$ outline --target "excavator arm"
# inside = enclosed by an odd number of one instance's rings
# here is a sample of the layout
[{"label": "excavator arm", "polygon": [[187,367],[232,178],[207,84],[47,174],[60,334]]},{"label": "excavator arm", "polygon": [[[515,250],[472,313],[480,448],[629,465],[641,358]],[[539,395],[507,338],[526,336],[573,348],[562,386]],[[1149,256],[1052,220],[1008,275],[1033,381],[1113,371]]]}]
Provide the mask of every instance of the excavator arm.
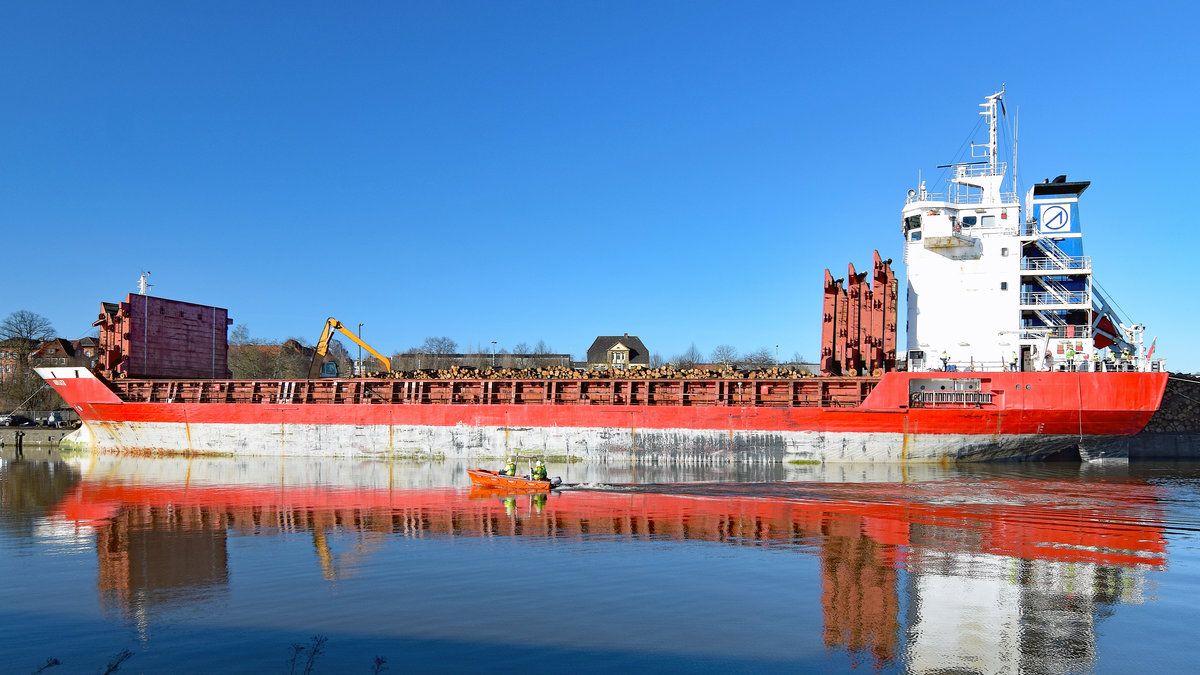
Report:
[{"label": "excavator arm", "polygon": [[335,329],[340,331],[379,360],[386,371],[391,371],[390,360],[379,353],[348,329],[339,321],[331,317],[326,322],[319,340],[315,348],[308,376],[309,379],[316,379],[320,377],[321,367],[328,349],[329,344]]}]

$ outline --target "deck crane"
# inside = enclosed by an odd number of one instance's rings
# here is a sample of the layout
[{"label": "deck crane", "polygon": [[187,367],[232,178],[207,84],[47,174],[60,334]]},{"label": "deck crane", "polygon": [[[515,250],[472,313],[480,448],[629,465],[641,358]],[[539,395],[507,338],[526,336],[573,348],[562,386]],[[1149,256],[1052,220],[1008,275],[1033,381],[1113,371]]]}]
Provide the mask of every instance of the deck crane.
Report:
[{"label": "deck crane", "polygon": [[375,357],[380,361],[385,371],[391,371],[390,360],[379,353],[351,331],[343,324],[334,318],[330,317],[325,324],[319,340],[315,348],[307,379],[318,379],[322,374],[322,366],[334,329],[340,331]]}]

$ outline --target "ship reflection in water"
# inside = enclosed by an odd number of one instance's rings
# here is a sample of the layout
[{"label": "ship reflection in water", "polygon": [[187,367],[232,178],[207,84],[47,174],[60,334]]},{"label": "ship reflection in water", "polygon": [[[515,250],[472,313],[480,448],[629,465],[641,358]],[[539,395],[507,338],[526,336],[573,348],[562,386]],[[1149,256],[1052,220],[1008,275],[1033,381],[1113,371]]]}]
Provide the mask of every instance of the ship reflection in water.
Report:
[{"label": "ship reflection in water", "polygon": [[[1097,624],[1122,606],[1148,603],[1150,577],[1167,569],[1164,488],[1121,467],[1116,474],[1038,473],[1031,469],[930,473],[927,480],[897,479],[885,468],[879,482],[827,482],[819,471],[789,482],[668,482],[619,485],[602,484],[545,495],[414,485],[458,476],[461,466],[406,467],[373,462],[120,458],[91,457],[79,463],[79,480],[62,493],[36,526],[43,538],[91,542],[97,559],[101,606],[154,644],[156,620],[179,623],[188,606],[214,623],[242,601],[235,577],[269,585],[270,575],[292,576],[291,591],[308,593],[311,614],[343,613],[339,623],[296,624],[295,617],[254,619],[309,634],[339,630],[383,639],[404,638],[408,658],[428,658],[414,644],[477,642],[487,647],[537,641],[548,650],[588,656],[588,670],[614,666],[604,655],[626,651],[629,664],[662,657],[666,666],[909,670],[919,672],[1081,672],[1098,668]],[[375,593],[384,607],[354,610],[337,600],[361,585],[363,603]],[[470,666],[472,651],[459,649],[443,666]],[[232,609],[229,629],[248,615]],[[295,608],[281,599],[281,615]],[[412,626],[419,615],[430,625]]]}]

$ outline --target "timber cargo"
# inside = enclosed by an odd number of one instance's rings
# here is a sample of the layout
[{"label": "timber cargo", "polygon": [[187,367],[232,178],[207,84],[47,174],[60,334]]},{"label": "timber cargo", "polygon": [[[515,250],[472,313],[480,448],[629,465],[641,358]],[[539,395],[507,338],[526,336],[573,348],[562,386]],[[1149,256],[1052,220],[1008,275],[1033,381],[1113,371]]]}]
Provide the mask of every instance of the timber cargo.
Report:
[{"label": "timber cargo", "polygon": [[[568,369],[531,378],[510,372],[390,373],[371,378],[321,379],[321,360],[315,357],[308,379],[241,381],[194,375],[167,379],[132,377],[118,354],[109,354],[109,368],[51,367],[38,371],[85,422],[77,440],[99,448],[126,451],[262,455],[499,457],[517,451],[594,460],[639,458],[685,461],[937,462],[1041,457],[1071,448],[1116,448],[1112,441],[1139,432],[1159,407],[1169,375],[1142,341],[1144,326],[1120,317],[1092,280],[1091,259],[1083,253],[1078,201],[1089,183],[1056,178],[1029,188],[1024,214],[1014,191],[1004,191],[1006,166],[997,159],[998,92],[982,104],[990,132],[986,143],[972,144],[972,161],[948,165],[955,172],[943,194],[928,192],[923,182],[909,192],[900,216],[907,276],[907,352],[897,354],[898,280],[876,251],[872,271],[836,279],[826,269],[819,378],[778,371],[705,374],[616,370],[597,376]],[[222,312],[196,310],[196,330],[203,332],[228,321]],[[193,363],[197,367],[224,368],[224,354]],[[316,355],[334,327],[358,339],[331,318]],[[140,304],[130,296],[127,312]]]}]

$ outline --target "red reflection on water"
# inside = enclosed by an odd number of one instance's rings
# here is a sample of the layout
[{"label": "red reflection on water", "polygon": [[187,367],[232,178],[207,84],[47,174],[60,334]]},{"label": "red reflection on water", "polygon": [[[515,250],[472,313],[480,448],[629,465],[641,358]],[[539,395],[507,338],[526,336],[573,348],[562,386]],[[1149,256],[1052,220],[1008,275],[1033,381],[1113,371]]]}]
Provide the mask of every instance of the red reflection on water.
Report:
[{"label": "red reflection on water", "polygon": [[565,491],[547,496],[479,489],[403,489],[236,486],[189,486],[83,482],[55,508],[58,516],[83,524],[103,525],[122,510],[151,508],[196,509],[221,516],[198,519],[195,525],[239,527],[240,523],[301,529],[321,521],[369,529],[363,516],[418,523],[423,531],[469,535],[644,535],[753,544],[813,543],[828,535],[863,537],[887,546],[885,561],[894,563],[911,546],[914,526],[971,533],[971,537],[921,540],[922,546],[1035,559],[1122,565],[1165,563],[1166,546],[1156,488],[1142,483],[1077,483],[1057,481],[992,480],[973,483],[863,484],[795,484],[661,486],[662,492]]},{"label": "red reflection on water", "polygon": [[851,484],[845,483],[693,484],[629,487],[630,491],[570,491],[548,494],[511,493],[486,489],[413,489],[179,485],[84,481],[56,507],[54,516],[95,528],[102,593],[123,607],[159,591],[227,583],[225,532],[309,531],[325,578],[336,579],[339,567],[326,542],[326,532],[342,529],[359,531],[381,543],[383,536],[516,536],[541,538],[701,540],[753,546],[798,546],[820,556],[825,644],[868,655],[877,666],[896,660],[901,632],[898,574],[910,552],[930,550],[1015,557],[1032,561],[1083,562],[1115,568],[1161,566],[1166,562],[1163,512],[1157,488],[1140,482],[1084,482],[999,479],[963,482]]}]

